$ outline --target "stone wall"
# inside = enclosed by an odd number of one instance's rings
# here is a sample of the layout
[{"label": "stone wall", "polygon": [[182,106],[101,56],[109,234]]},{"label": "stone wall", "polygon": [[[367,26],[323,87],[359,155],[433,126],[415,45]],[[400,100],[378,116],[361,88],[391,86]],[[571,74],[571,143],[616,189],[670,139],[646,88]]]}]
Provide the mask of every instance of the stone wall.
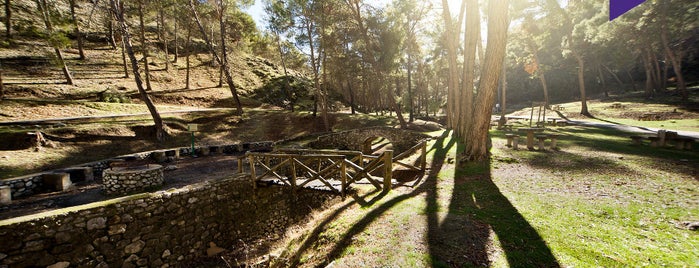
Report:
[{"label": "stone wall", "polygon": [[140,192],[152,187],[156,187],[161,186],[164,180],[163,175],[164,166],[155,164],[151,164],[140,168],[114,168],[104,170],[102,186],[107,194],[123,194],[127,193]]},{"label": "stone wall", "polygon": [[414,146],[424,139],[429,138],[427,135],[413,131],[386,127],[373,127],[339,132],[321,136],[309,145],[313,148],[322,149],[335,149],[344,150],[363,151],[363,147],[367,139],[381,137],[388,139],[392,144],[394,148],[394,154],[398,154],[407,150]]},{"label": "stone wall", "polygon": [[[90,167],[93,171],[93,179],[102,179],[103,171],[108,168],[111,162],[119,160],[139,160],[151,158],[154,152],[160,152],[164,151],[169,156],[174,156],[177,150],[181,156],[191,155],[192,151],[191,147],[177,148],[144,152],[120,156],[108,159],[77,165],[74,167]],[[36,194],[38,190],[43,189],[42,174],[57,172],[61,170],[51,171],[12,178],[0,179],[0,186],[10,186],[13,198]],[[275,142],[267,141],[262,142],[255,142],[239,144],[212,146],[203,146],[195,147],[195,153],[199,153],[204,148],[208,148],[210,152],[222,151],[223,153],[230,154],[243,153],[249,151],[271,151]]]},{"label": "stone wall", "polygon": [[192,185],[176,190],[139,194],[81,206],[0,221],[0,266],[18,267],[51,265],[55,264],[88,267],[168,267],[183,261],[206,255],[206,251],[211,242],[223,248],[231,249],[239,239],[248,242],[256,239],[281,235],[290,226],[303,220],[312,210],[337,202],[339,198],[329,192],[299,188],[295,196],[290,189],[278,186],[255,187],[246,174],[235,177]]}]

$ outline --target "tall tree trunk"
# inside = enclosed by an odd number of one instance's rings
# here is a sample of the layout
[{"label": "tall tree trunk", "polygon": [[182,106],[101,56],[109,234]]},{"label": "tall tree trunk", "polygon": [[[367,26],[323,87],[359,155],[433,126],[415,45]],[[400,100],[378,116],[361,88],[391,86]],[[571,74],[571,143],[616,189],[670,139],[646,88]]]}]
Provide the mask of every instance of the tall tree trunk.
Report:
[{"label": "tall tree trunk", "polygon": [[626,69],[625,71],[628,77],[629,77],[629,81],[631,82],[632,87],[632,91],[637,91],[637,90],[636,86],[635,81],[629,70],[630,69]]},{"label": "tall tree trunk", "polygon": [[665,53],[663,65],[662,70],[662,72],[660,76],[661,78],[661,88],[664,92],[665,91],[668,89],[668,76],[669,66],[671,66],[667,63],[670,62],[668,55]]},{"label": "tall tree trunk", "polygon": [[599,77],[602,87],[604,93],[607,98],[609,97],[609,93],[606,85],[606,81],[603,74],[601,65],[596,69],[598,69],[598,73]]},{"label": "tall tree trunk", "polygon": [[5,0],[5,19],[6,35],[6,39],[9,43],[10,42],[12,38],[12,32],[11,27],[12,29],[12,25],[11,16],[12,18],[11,0]]},{"label": "tall tree trunk", "polygon": [[109,20],[107,23],[108,37],[107,35],[108,41],[109,43],[112,48],[112,49],[116,50],[117,48],[116,41],[114,35],[114,23],[113,19],[109,18]]},{"label": "tall tree trunk", "polygon": [[129,78],[128,66],[127,61],[126,50],[125,45],[125,41],[123,35],[121,37],[121,51],[123,67],[124,72],[124,76],[125,78]]},{"label": "tall tree trunk", "polygon": [[143,0],[138,0],[138,13],[140,25],[141,45],[143,57],[144,66],[145,74],[146,90],[151,92],[152,88],[150,81],[150,74],[148,58],[149,56],[148,45],[145,34],[145,27],[143,11]]},{"label": "tall tree trunk", "polygon": [[[178,26],[177,19],[175,18],[173,18],[174,30],[174,56],[173,63],[178,63],[179,50],[178,39],[178,34],[179,36],[178,29],[179,31]],[[177,14],[176,6],[174,4],[173,7],[173,14]]]},{"label": "tall tree trunk", "polygon": [[281,39],[279,35],[280,34],[275,31],[274,30],[275,37],[280,58],[284,74],[284,82],[283,93],[289,101],[290,102],[289,107],[292,112],[294,112],[294,102],[292,98],[292,95],[289,93],[290,87],[288,71],[286,65],[286,58],[285,58],[282,46]]},{"label": "tall tree trunk", "polygon": [[407,73],[407,86],[408,100],[409,118],[409,122],[413,122],[414,120],[413,94],[412,89],[412,56],[410,50],[410,48],[408,48],[408,52]]},{"label": "tall tree trunk", "polygon": [[396,89],[395,94],[390,90],[388,90],[389,96],[388,94],[388,99],[392,105],[393,106],[393,110],[396,112],[396,116],[399,121],[400,124],[402,129],[407,129],[407,123],[404,118],[402,114],[401,108],[401,104],[397,101],[396,100],[396,96],[400,96],[401,93],[400,78],[396,77]]},{"label": "tall tree trunk", "polygon": [[652,75],[653,70],[652,66],[650,62],[650,57],[648,56],[648,52],[646,52],[643,56],[642,58],[645,72],[646,76],[645,87],[645,92],[646,98],[652,98],[654,94],[654,90],[653,73]]},{"label": "tall tree trunk", "polygon": [[509,0],[492,0],[488,2],[488,26],[487,45],[478,89],[473,109],[473,117],[471,126],[468,130],[468,134],[462,140],[466,145],[464,156],[466,160],[482,161],[488,158],[489,137],[488,136],[490,124],[492,108],[495,102],[495,96],[500,78],[501,70],[503,67],[509,21],[508,16]]},{"label": "tall tree trunk", "polygon": [[592,116],[589,112],[587,104],[586,93],[585,83],[584,78],[584,60],[582,56],[575,52],[572,52],[578,64],[578,69],[577,71],[579,88],[580,92],[581,110],[580,114],[586,116],[590,117]]},{"label": "tall tree trunk", "polygon": [[[46,0],[35,0],[40,13],[44,21],[48,33],[50,36],[53,32],[53,27],[51,21],[51,17],[48,4],[47,4]],[[66,79],[66,83],[70,85],[74,85],[73,78],[67,66],[62,54],[61,50],[53,44],[50,43],[52,41],[48,41],[52,47],[53,47],[56,54],[58,60],[58,64],[62,66],[62,70],[64,75]]]},{"label": "tall tree trunk", "polygon": [[130,59],[135,81],[142,100],[144,101],[154,121],[155,135],[156,140],[162,141],[165,133],[163,122],[155,106],[143,86],[143,81],[142,83],[138,62],[133,49],[131,38],[127,23],[125,21],[122,3],[118,0],[110,0],[110,3],[112,14],[119,23],[127,53]]},{"label": "tall tree trunk", "polygon": [[466,4],[466,1],[462,1],[461,10],[457,24],[455,26],[449,9],[447,0],[442,0],[443,10],[442,14],[446,29],[446,45],[448,68],[449,71],[447,87],[447,107],[446,111],[447,117],[447,127],[457,131],[456,127],[458,119],[457,108],[457,90],[459,83],[458,63],[457,59],[458,55],[458,49],[461,20],[463,16]]},{"label": "tall tree trunk", "polygon": [[505,125],[507,122],[506,114],[507,106],[507,97],[506,99],[507,91],[507,68],[505,63],[503,63],[502,74],[502,79],[500,83],[501,91],[501,95],[500,104],[501,102],[500,111],[500,115],[499,126]]},{"label": "tall tree trunk", "polygon": [[685,81],[682,72],[681,64],[682,58],[677,55],[670,47],[668,35],[667,18],[668,0],[661,0],[661,39],[663,46],[665,52],[667,56],[672,64],[676,76],[677,84],[676,89],[680,94],[683,101],[688,101],[688,94]]},{"label": "tall tree trunk", "polygon": [[186,60],[186,80],[185,89],[190,89],[190,64],[191,44],[191,26],[187,25],[187,34],[185,46]]},{"label": "tall tree trunk", "polygon": [[655,85],[656,92],[660,92],[665,90],[662,85],[661,70],[658,58],[655,52],[653,52],[650,54],[652,58],[651,59],[653,69]]},{"label": "tall tree trunk", "polygon": [[165,20],[164,7],[160,9],[159,14],[159,19],[161,27],[160,28],[161,31],[160,35],[162,39],[165,57],[165,71],[169,71],[170,67],[169,55],[168,42],[167,30],[165,24]]},{"label": "tall tree trunk", "polygon": [[616,83],[621,87],[623,86],[623,83],[617,74],[613,71],[607,66],[603,64],[601,66],[610,74],[611,74],[613,78],[614,78]]},{"label": "tall tree trunk", "polygon": [[4,87],[3,76],[2,78],[3,68],[1,62],[0,64],[0,100],[1,102],[4,98],[5,89]]},{"label": "tall tree trunk", "polygon": [[75,10],[75,0],[69,0],[70,9],[72,22],[73,23],[74,33],[76,36],[78,45],[79,55],[79,59],[84,61],[85,57],[83,45],[83,38],[79,28],[79,24],[77,18]]},{"label": "tall tree trunk", "polygon": [[352,84],[350,77],[349,79],[348,77],[347,81],[350,98],[350,103],[351,113],[352,115],[356,114],[355,107],[355,95]]},{"label": "tall tree trunk", "polygon": [[[458,129],[457,134],[458,137],[463,138],[467,136],[472,126],[474,114],[474,83],[476,76],[476,62],[478,38],[480,35],[480,10],[477,0],[467,0],[466,7],[464,40],[465,43],[463,51],[464,54],[463,65],[461,97],[457,92],[456,97],[460,100],[459,107],[460,111],[456,112],[461,115],[458,121],[459,127],[454,129]],[[496,84],[495,90],[498,89]],[[498,73],[501,71],[498,68]]]},{"label": "tall tree trunk", "polygon": [[[229,65],[227,61],[218,56],[218,54],[207,34],[205,29],[202,24],[197,11],[194,4],[194,0],[189,0],[189,5],[192,12],[194,16],[195,21],[210,51],[214,57],[216,61],[224,67],[224,73],[226,76],[227,83],[230,90],[233,96],[235,103],[237,111],[237,115],[242,115],[243,113],[242,105],[238,96],[236,88],[231,74]],[[223,15],[226,12],[222,12]]]}]

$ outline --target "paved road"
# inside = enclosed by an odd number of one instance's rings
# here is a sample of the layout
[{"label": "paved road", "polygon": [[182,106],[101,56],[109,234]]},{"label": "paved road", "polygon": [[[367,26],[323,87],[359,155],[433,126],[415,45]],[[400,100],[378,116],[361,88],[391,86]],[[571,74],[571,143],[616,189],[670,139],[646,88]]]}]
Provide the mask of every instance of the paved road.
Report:
[{"label": "paved road", "polygon": [[[134,114],[106,115],[100,116],[83,116],[75,117],[55,118],[51,118],[32,120],[6,121],[1,121],[0,126],[9,125],[33,125],[54,124],[59,122],[63,122],[84,120],[101,119],[122,118],[127,117],[146,116],[150,116],[150,113],[136,113]],[[173,111],[169,111],[159,112],[160,115],[169,114],[194,113],[195,112],[218,111],[225,110],[230,110],[233,108],[194,108],[192,109],[179,110]]]},{"label": "paved road", "polygon": [[[565,120],[570,124],[592,127],[617,129],[617,130],[626,132],[644,134],[657,134],[659,129],[634,126],[604,122],[583,120]],[[676,131],[679,135],[699,139],[699,132],[685,131],[681,131],[670,129],[666,130],[672,131]],[[507,116],[508,119],[529,119],[529,117],[523,116]],[[498,120],[500,116],[493,116],[493,120]],[[548,118],[555,118],[562,121],[563,119],[559,117],[547,117]]]},{"label": "paved road", "polygon": [[[642,127],[625,125],[621,124],[617,124],[602,122],[597,122],[582,120],[568,120],[569,123],[577,125],[594,127],[605,128],[610,128],[615,129],[626,132],[638,133],[645,134],[657,134],[659,129]],[[685,131],[681,131],[670,129],[666,130],[673,131],[677,131],[678,135],[690,137],[697,139],[699,139],[699,132]]]}]

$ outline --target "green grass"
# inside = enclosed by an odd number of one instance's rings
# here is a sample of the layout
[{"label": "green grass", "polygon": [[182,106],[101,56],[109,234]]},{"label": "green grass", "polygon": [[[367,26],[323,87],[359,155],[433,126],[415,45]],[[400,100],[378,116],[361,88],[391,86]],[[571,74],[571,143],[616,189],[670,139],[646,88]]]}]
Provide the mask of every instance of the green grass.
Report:
[{"label": "green grass", "polygon": [[[462,146],[449,138],[431,142],[428,158],[433,169],[419,186],[408,189],[395,189],[372,204],[359,205],[355,199],[348,199],[340,209],[325,211],[327,224],[311,223],[311,229],[320,232],[319,236],[303,236],[298,240],[292,239],[284,248],[303,257],[305,267],[321,265],[333,262],[337,265],[433,267],[511,266],[520,267],[575,266],[580,267],[699,266],[698,233],[677,227],[681,221],[698,221],[699,207],[696,202],[699,186],[696,176],[699,153],[695,150],[653,149],[647,146],[632,146],[625,133],[605,129],[566,127],[557,130],[564,135],[560,141],[561,150],[542,152],[504,148],[504,132],[494,131],[492,161],[485,163],[450,164]],[[380,196],[370,194],[362,199],[370,200]],[[313,245],[305,249],[297,248],[302,243]]]}]

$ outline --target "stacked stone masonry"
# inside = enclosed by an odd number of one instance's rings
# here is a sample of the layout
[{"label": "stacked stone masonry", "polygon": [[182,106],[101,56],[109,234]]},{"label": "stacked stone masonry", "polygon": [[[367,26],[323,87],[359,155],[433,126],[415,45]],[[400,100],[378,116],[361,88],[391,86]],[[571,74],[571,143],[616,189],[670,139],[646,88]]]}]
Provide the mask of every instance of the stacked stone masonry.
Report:
[{"label": "stacked stone masonry", "polygon": [[393,144],[395,153],[398,154],[407,150],[414,146],[424,139],[429,138],[429,136],[417,132],[393,128],[383,127],[372,127],[368,128],[358,129],[329,134],[318,137],[316,141],[314,141],[309,145],[313,148],[324,149],[335,149],[344,150],[363,151],[363,147],[367,141],[373,138],[383,137],[387,139]]},{"label": "stacked stone masonry", "polygon": [[138,192],[157,187],[162,185],[164,180],[163,175],[164,166],[155,164],[150,164],[146,166],[134,168],[112,168],[104,170],[102,178],[103,182],[102,187],[107,194],[122,194]]},{"label": "stacked stone masonry", "polygon": [[211,241],[223,248],[231,249],[237,240],[248,242],[256,239],[277,237],[283,234],[288,227],[303,220],[311,211],[339,201],[338,197],[329,192],[299,188],[295,195],[288,189],[280,186],[254,187],[246,175],[192,185],[176,190],[139,194],[66,209],[0,221],[0,267],[46,266],[55,264],[82,267],[166,267],[204,255]]},{"label": "stacked stone masonry", "polygon": [[[11,188],[12,198],[16,198],[35,194],[44,187],[42,179],[42,175],[50,172],[43,173],[34,174],[12,178],[0,178],[0,186],[8,186]],[[151,158],[154,151],[131,154],[84,164],[75,167],[88,167],[92,168],[93,174],[93,179],[102,179],[103,170],[110,168],[110,163],[119,160],[139,160]],[[271,151],[274,142],[267,141],[265,142],[258,142],[228,145],[212,146],[220,149],[209,150],[215,152],[222,152],[228,154],[243,153],[247,151]],[[165,150],[167,156],[184,155],[191,155],[191,147],[178,148]],[[202,146],[195,147],[195,151],[201,150]],[[175,154],[176,150],[180,154]]]}]

